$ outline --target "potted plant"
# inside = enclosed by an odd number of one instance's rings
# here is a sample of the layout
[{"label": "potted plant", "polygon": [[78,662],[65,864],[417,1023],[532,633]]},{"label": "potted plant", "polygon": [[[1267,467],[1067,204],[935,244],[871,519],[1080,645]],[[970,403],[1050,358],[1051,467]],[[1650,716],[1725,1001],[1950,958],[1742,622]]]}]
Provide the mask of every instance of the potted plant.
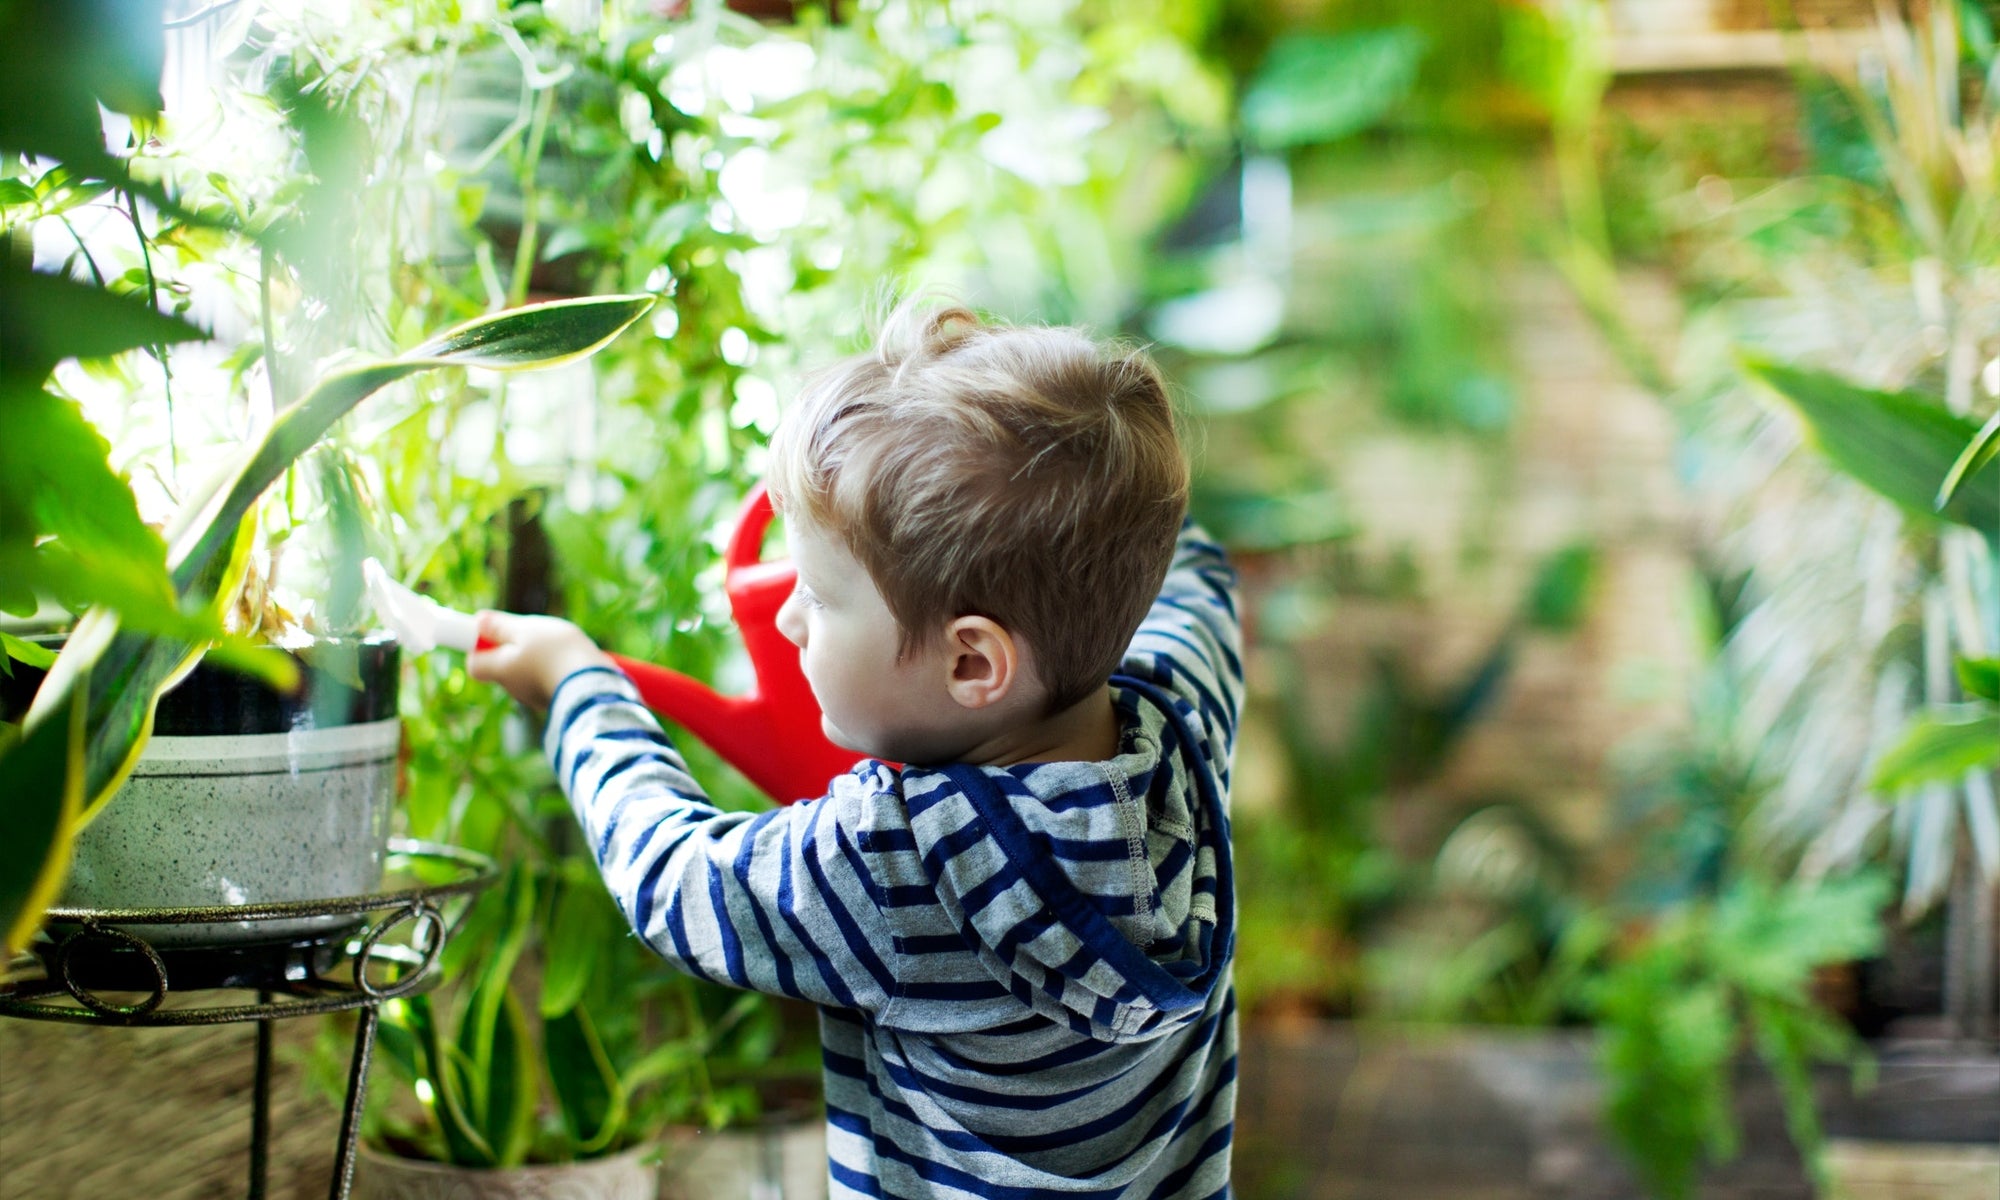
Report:
[{"label": "potted plant", "polygon": [[[449,365],[515,370],[571,360],[601,347],[651,306],[650,297],[627,296],[548,303],[473,320],[391,358],[350,363],[321,377],[205,485],[190,490],[163,535],[142,524],[129,485],[111,470],[104,441],[46,382],[62,359],[99,357],[143,346],[165,363],[167,343],[206,336],[183,318],[147,302],[111,292],[80,237],[95,282],[35,270],[15,252],[0,258],[0,399],[10,426],[0,479],[9,519],[0,530],[0,566],[9,583],[0,608],[31,614],[50,593],[89,605],[52,657],[10,633],[2,649],[45,670],[19,723],[0,737],[0,773],[15,804],[7,850],[0,858],[0,920],[8,954],[25,944],[64,878],[78,834],[135,777],[131,815],[91,833],[72,902],[109,907],[258,902],[367,891],[380,869],[394,756],[394,646],[377,641],[320,644],[299,660],[259,646],[223,615],[243,596],[259,498],[361,400],[402,377]],[[103,153],[95,106],[103,98],[142,118],[159,110],[159,21],[125,21],[82,9],[8,6],[1,69],[11,83],[47,74],[34,64],[102,43],[126,52],[103,55],[103,70],[62,77],[52,96],[9,106],[0,120],[0,149],[34,158],[42,170],[32,186],[13,179],[1,199],[45,216],[57,188],[94,197],[115,186],[125,192],[135,228],[144,236],[133,194],[144,193],[186,225],[229,226],[219,215],[186,213],[163,187],[135,179],[127,163]],[[174,741],[145,756],[161,695],[183,680],[213,644],[219,661],[253,670],[277,691],[252,689],[230,698],[228,682],[204,684],[168,713]],[[287,793],[227,781],[214,762],[236,754],[239,772],[319,777]],[[222,704],[221,740],[191,747],[181,742],[205,701]],[[165,936],[198,941],[262,936],[267,931],[185,925]],[[275,730],[242,722],[259,705]],[[299,870],[302,860],[328,864],[323,876]],[[307,792],[322,805],[319,816],[305,815]],[[8,225],[10,247],[28,222]]]},{"label": "potted plant", "polygon": [[452,981],[437,992],[391,1005],[382,1026],[383,1064],[415,1103],[390,1101],[371,1115],[355,1195],[390,1200],[426,1195],[445,1183],[481,1197],[526,1195],[559,1179],[602,1196],[650,1200],[657,1193],[662,1158],[672,1167],[683,1158],[683,1139],[661,1140],[664,1131],[693,1124],[716,1130],[756,1111],[754,1088],[727,1076],[762,1072],[789,1038],[777,1008],[763,996],[724,989],[666,971],[628,935],[623,918],[591,869],[576,860],[518,864],[446,952]]}]

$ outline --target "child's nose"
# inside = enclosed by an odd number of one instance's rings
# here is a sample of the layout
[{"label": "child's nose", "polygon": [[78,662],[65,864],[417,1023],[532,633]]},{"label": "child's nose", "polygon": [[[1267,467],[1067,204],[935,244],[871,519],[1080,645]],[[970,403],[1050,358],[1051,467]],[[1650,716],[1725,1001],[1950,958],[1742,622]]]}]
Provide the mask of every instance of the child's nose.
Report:
[{"label": "child's nose", "polygon": [[781,606],[777,614],[775,623],[778,630],[784,637],[796,646],[803,648],[806,640],[807,624],[802,615],[802,603],[799,595],[795,590]]}]

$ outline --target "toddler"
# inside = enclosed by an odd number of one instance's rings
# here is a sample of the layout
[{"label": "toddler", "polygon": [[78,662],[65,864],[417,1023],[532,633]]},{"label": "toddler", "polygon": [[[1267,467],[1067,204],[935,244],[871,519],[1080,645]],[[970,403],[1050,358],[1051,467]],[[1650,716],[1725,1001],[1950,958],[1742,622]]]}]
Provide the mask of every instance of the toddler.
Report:
[{"label": "toddler", "polygon": [[815,380],[773,436],[768,484],[785,521],[799,587],[779,614],[836,743],[870,756],[812,800],[756,814],[717,811],[623,676],[577,628],[558,619],[485,613],[471,671],[547,713],[546,748],[616,898],[639,934],[670,963],[706,979],[812,1001],[820,1008],[831,1190],[834,1197],[1205,1198],[1228,1193],[1237,1051],[1230,964],[1235,937],[1226,790],[1242,685],[1233,571],[1184,517],[1188,475],[1160,374],[1142,354],[1102,349],[1074,330],[989,326],[964,309],[906,306],[890,318],[876,348]]}]

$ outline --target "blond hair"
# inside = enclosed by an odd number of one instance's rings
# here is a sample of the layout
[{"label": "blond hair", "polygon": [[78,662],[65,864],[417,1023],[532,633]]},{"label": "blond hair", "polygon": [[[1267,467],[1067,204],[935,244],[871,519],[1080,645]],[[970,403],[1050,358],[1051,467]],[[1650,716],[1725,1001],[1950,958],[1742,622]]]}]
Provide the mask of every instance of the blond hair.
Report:
[{"label": "blond hair", "polygon": [[1188,474],[1164,380],[1142,352],[1099,344],[1074,328],[989,325],[965,308],[906,302],[886,320],[874,351],[847,360],[811,380],[772,438],[768,484],[785,514],[838,537],[869,574],[901,629],[903,654],[927,643],[957,616],[976,614],[992,619],[1028,643],[1052,713],[1083,699],[1112,673],[1162,585],[1186,506]]}]

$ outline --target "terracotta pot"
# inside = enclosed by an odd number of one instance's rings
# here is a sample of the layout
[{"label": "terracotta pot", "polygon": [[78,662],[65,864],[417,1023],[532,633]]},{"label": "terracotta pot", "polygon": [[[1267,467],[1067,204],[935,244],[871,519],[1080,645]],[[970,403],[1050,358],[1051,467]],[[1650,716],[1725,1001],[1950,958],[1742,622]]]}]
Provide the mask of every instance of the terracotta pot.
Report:
[{"label": "terracotta pot", "polygon": [[656,1200],[659,1195],[656,1146],[642,1145],[613,1156],[565,1163],[505,1168],[473,1168],[395,1157],[364,1147],[358,1159],[350,1200]]},{"label": "terracotta pot", "polygon": [[829,1194],[825,1122],[817,1113],[775,1113],[761,1121],[717,1131],[675,1127],[663,1135],[662,1200],[765,1200],[774,1196],[789,1200],[815,1200]]}]

